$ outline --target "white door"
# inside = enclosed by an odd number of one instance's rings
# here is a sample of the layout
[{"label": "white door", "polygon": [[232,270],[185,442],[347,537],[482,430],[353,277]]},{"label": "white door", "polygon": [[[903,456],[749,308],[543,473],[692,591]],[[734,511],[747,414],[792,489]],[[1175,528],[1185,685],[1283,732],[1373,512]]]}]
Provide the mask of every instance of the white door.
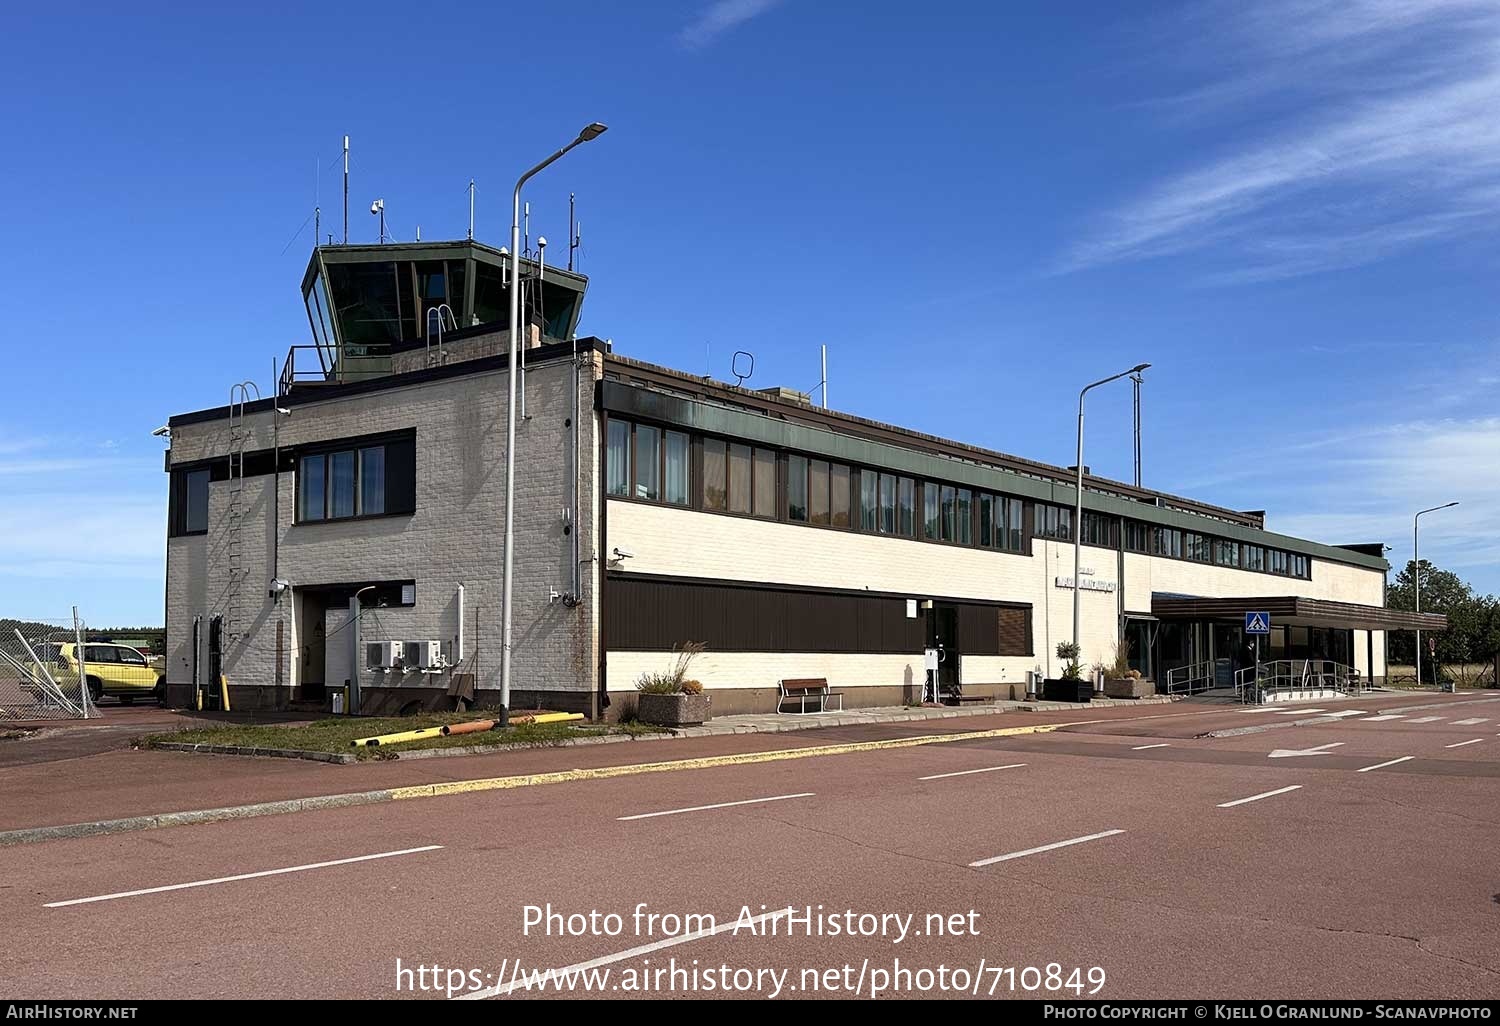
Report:
[{"label": "white door", "polygon": [[351,678],[353,630],[349,627],[350,613],[348,607],[333,607],[327,609],[324,614],[325,664],[325,684],[329,689],[342,688]]}]

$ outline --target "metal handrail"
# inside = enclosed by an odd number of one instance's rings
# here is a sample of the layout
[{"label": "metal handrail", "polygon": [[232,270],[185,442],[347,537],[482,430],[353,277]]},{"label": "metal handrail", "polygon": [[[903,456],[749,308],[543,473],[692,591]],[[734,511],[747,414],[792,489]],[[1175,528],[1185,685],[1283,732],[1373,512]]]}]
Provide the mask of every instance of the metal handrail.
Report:
[{"label": "metal handrail", "polygon": [[1167,672],[1167,694],[1184,693],[1190,695],[1196,691],[1212,689],[1215,682],[1215,663],[1211,659],[1171,669]]},{"label": "metal handrail", "polygon": [[457,331],[456,319],[448,303],[441,303],[427,311],[424,323],[426,347],[424,355],[424,366],[432,366],[433,325],[435,316],[436,328],[436,342],[440,359],[443,351],[443,334],[445,326],[445,314],[448,330]]},{"label": "metal handrail", "polygon": [[1369,688],[1369,683],[1356,668],[1332,660],[1322,659],[1283,659],[1266,661],[1237,671],[1235,675],[1235,689],[1243,703],[1258,704],[1266,693],[1318,688],[1359,694]]},{"label": "metal handrail", "polygon": [[[331,368],[326,366],[323,354],[328,347],[315,344],[297,344],[289,347],[278,383],[278,395],[286,395],[298,382],[339,383],[354,379],[347,376],[346,361],[340,357]],[[351,344],[342,347],[342,356],[355,358],[390,356],[394,348],[389,343]],[[312,351],[318,355],[318,366],[314,368],[308,367],[305,360],[302,367],[298,367],[298,354]],[[362,371],[361,377],[368,376],[368,371]]]}]

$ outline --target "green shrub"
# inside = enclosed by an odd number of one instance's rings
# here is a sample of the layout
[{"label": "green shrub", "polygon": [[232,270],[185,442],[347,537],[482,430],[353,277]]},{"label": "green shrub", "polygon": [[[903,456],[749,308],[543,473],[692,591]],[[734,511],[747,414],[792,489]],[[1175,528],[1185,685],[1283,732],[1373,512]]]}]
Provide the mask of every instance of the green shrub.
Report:
[{"label": "green shrub", "polygon": [[1069,680],[1080,680],[1082,676],[1079,660],[1081,649],[1078,643],[1073,641],[1063,641],[1058,643],[1055,650],[1058,658],[1063,661],[1064,665],[1062,679]]},{"label": "green shrub", "polygon": [[[672,666],[665,671],[647,671],[638,678],[635,686],[637,691],[648,694],[673,694],[684,693],[687,670],[694,659],[706,648],[705,644],[698,642],[685,642],[679,647],[673,646],[674,660]],[[688,693],[701,693],[702,685],[694,680],[698,687],[698,691]]]}]

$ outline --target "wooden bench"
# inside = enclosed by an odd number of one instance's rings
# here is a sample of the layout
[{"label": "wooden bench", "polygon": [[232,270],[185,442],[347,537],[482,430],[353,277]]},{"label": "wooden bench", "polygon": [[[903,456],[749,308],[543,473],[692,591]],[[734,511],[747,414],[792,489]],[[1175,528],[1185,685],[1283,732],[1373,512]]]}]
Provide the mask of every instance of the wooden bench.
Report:
[{"label": "wooden bench", "polygon": [[796,700],[799,704],[799,712],[806,713],[809,699],[816,699],[818,712],[826,711],[826,706],[829,699],[838,699],[838,711],[843,712],[842,694],[831,691],[827,678],[809,678],[807,679],[784,679],[779,681],[779,694],[776,712],[781,713],[787,701]]}]

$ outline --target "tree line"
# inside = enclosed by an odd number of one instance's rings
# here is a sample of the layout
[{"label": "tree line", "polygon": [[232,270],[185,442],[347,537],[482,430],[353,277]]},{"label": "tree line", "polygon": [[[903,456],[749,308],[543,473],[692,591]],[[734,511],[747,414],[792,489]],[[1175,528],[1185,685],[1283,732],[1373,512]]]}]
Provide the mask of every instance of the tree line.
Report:
[{"label": "tree line", "polygon": [[[1394,577],[1387,589],[1387,607],[1407,611],[1416,610],[1416,583],[1420,574],[1422,611],[1447,615],[1449,627],[1443,631],[1423,634],[1423,648],[1427,649],[1429,638],[1435,641],[1436,662],[1447,674],[1463,683],[1475,683],[1469,679],[1482,677],[1489,686],[1495,686],[1494,665],[1500,649],[1500,597],[1479,593],[1452,571],[1441,569],[1424,559],[1420,563],[1410,562]],[[1389,660],[1394,665],[1414,665],[1415,631],[1397,631],[1389,633]],[[1424,679],[1432,672],[1432,667],[1424,665]],[[1432,658],[1424,651],[1424,664]]]}]

